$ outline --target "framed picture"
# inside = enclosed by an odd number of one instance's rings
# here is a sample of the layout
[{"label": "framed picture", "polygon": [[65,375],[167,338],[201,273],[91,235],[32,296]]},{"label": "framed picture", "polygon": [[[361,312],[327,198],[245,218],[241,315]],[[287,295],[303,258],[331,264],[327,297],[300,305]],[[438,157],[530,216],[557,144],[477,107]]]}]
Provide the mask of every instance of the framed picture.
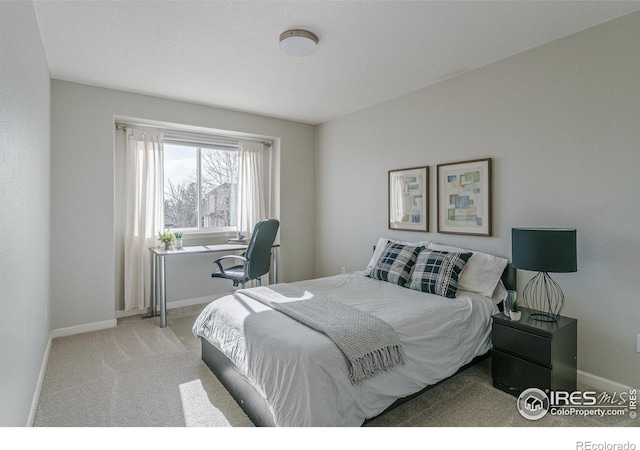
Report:
[{"label": "framed picture", "polygon": [[429,177],[428,166],[417,167],[397,170],[389,170],[388,175],[388,205],[389,229],[427,232],[429,219],[428,214],[429,209],[428,200],[428,193]]},{"label": "framed picture", "polygon": [[438,233],[461,234],[483,236],[491,236],[491,158],[442,164],[437,165],[437,189]]}]

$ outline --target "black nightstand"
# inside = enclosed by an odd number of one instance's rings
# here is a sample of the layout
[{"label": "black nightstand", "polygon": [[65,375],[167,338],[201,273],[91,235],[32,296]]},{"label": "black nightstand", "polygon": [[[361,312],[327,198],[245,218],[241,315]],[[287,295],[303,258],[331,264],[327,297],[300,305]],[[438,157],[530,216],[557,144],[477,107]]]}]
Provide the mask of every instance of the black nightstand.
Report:
[{"label": "black nightstand", "polygon": [[492,337],[493,342],[492,359],[492,375],[494,387],[516,396],[528,388],[535,387],[542,390],[565,391],[572,392],[576,390],[577,365],[577,319],[561,317],[555,322],[544,322],[531,319],[527,308],[521,308],[522,316],[520,321],[514,322],[502,312],[493,316]]}]

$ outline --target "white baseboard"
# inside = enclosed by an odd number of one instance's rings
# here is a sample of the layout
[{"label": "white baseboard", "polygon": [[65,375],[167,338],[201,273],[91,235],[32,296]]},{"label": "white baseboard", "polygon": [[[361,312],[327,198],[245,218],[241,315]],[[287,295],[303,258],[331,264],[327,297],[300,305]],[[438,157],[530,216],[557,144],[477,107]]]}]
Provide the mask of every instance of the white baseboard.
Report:
[{"label": "white baseboard", "polygon": [[[193,298],[168,302],[167,305],[167,310],[183,307],[209,303],[224,296],[233,293],[231,292],[227,292],[214,295]],[[151,314],[151,308],[149,307],[142,309],[135,309],[127,311],[119,310],[115,312],[116,319],[138,315],[147,314]]]},{"label": "white baseboard", "polygon": [[167,310],[184,307],[202,304],[209,303],[217,299],[230,294],[232,292],[224,293],[195,298],[176,301],[171,302],[167,304]]},{"label": "white baseboard", "polygon": [[138,309],[133,309],[128,311],[120,310],[115,311],[115,315],[116,319],[117,319],[134,316],[139,315],[143,315],[150,314],[150,308],[146,308],[142,309],[136,308]]},{"label": "white baseboard", "polygon": [[[77,334],[114,327],[117,325],[117,319],[138,315],[151,314],[151,307],[141,309],[137,309],[126,311],[121,310],[115,311],[115,319],[70,327],[52,330],[53,338]],[[230,294],[230,292],[176,301],[171,302],[167,304],[167,310],[183,307],[208,303],[221,297]]]},{"label": "white baseboard", "polygon": [[52,331],[52,337],[54,338],[61,337],[94,331],[110,328],[117,326],[117,320],[115,319],[105,321],[92,323],[70,327],[64,328],[56,329]]},{"label": "white baseboard", "polygon": [[638,390],[638,388],[631,387],[611,380],[578,370],[577,373],[577,383],[580,385],[585,385],[608,393],[629,391],[630,389],[634,389]]},{"label": "white baseboard", "polygon": [[45,351],[44,353],[40,371],[36,385],[36,389],[33,397],[29,414],[26,425],[26,427],[33,427],[35,416],[36,410],[38,405],[43,383],[46,370],[51,347],[53,338],[52,334],[50,334]]}]

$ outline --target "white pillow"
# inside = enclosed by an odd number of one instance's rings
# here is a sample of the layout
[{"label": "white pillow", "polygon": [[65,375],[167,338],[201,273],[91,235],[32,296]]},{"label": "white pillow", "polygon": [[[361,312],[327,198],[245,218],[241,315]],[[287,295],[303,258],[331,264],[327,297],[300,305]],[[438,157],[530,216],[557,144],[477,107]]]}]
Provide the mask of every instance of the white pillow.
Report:
[{"label": "white pillow", "polygon": [[376,245],[374,252],[369,262],[365,271],[365,275],[370,275],[372,270],[376,265],[378,260],[386,247],[387,243],[391,242],[399,244],[407,245],[422,246],[426,248],[430,241],[423,241],[415,242],[403,241],[380,237]]},{"label": "white pillow", "polygon": [[428,244],[430,250],[442,251],[461,252],[472,252],[473,254],[467,263],[458,280],[458,289],[479,293],[487,297],[491,298],[501,277],[504,270],[508,263],[507,259],[477,251],[470,250],[438,244],[432,242]]},{"label": "white pillow", "polygon": [[506,300],[508,293],[502,281],[503,280],[499,280],[494,291],[492,295],[492,299],[496,305],[497,305],[503,301]]}]

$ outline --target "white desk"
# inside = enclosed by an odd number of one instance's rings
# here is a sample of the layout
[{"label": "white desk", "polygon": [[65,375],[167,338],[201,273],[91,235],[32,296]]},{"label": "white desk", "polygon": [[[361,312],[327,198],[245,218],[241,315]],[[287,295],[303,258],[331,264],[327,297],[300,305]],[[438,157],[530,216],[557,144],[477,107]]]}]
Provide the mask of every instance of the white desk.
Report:
[{"label": "white desk", "polygon": [[[222,252],[229,253],[246,250],[247,244],[217,244],[215,245],[190,246],[177,250],[166,250],[162,247],[154,248],[150,248],[152,268],[151,277],[151,292],[152,316],[157,316],[157,305],[159,299],[160,307],[160,328],[166,327],[166,269],[165,258],[183,255],[189,255],[201,253],[213,253]],[[274,283],[278,283],[278,268],[277,253],[279,244],[274,244],[273,249],[273,277]]]}]

